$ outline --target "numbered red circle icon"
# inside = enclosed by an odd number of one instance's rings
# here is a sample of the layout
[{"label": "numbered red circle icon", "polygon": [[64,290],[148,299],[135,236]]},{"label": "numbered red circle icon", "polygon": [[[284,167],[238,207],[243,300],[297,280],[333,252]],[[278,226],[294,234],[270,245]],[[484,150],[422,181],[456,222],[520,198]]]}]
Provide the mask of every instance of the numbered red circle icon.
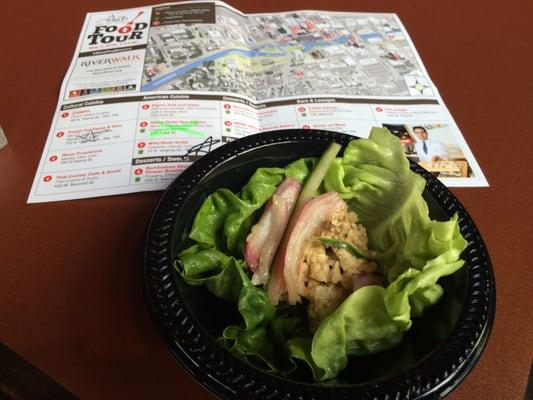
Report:
[{"label": "numbered red circle icon", "polygon": [[56,133],[56,137],[60,138],[64,136],[64,132],[62,131]]},{"label": "numbered red circle icon", "polygon": [[142,107],[142,109],[146,110],[150,108],[150,105],[148,104],[144,104]]},{"label": "numbered red circle icon", "polygon": [[64,112],[61,114],[61,118],[66,118],[70,115],[69,114],[68,112]]},{"label": "numbered red circle icon", "polygon": [[225,121],[225,126],[230,127],[232,126],[232,122],[230,121]]},{"label": "numbered red circle icon", "polygon": [[310,126],[308,125],[303,125],[302,128],[305,129],[310,129]]},{"label": "numbered red circle icon", "polygon": [[376,107],[375,111],[376,109],[376,112],[381,112],[384,110],[380,107]]},{"label": "numbered red circle icon", "polygon": [[140,127],[143,128],[145,128],[148,124],[148,122],[144,121],[140,123]]},{"label": "numbered red circle icon", "polygon": [[303,107],[301,107],[297,109],[299,110],[297,111],[301,112],[305,112],[305,108]]},{"label": "numbered red circle icon", "polygon": [[141,175],[143,173],[143,169],[139,168],[135,170],[134,173],[136,175]]},{"label": "numbered red circle icon", "polygon": [[55,155],[54,155],[50,157],[49,160],[49,161],[54,162],[59,158]]},{"label": "numbered red circle icon", "polygon": [[231,105],[229,104],[224,104],[224,109],[230,109],[231,107]]},{"label": "numbered red circle icon", "polygon": [[147,145],[146,144],[145,142],[139,142],[137,146],[137,147],[142,149],[143,148]]},{"label": "numbered red circle icon", "polygon": [[43,180],[45,182],[50,182],[52,180],[52,176],[48,175],[44,177]]}]

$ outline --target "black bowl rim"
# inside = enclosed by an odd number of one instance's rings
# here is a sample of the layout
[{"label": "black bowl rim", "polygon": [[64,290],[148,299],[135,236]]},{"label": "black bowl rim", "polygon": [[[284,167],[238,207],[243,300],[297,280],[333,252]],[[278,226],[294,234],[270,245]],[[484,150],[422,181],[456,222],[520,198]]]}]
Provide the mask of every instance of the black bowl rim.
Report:
[{"label": "black bowl rim", "polygon": [[426,179],[426,189],[449,216],[458,213],[461,232],[469,243],[462,256],[468,273],[467,290],[465,304],[454,329],[444,344],[429,357],[398,376],[378,383],[336,387],[295,382],[252,368],[232,355],[212,340],[202,328],[198,326],[182,300],[172,274],[172,235],[176,211],[193,186],[201,180],[206,173],[218,165],[247,151],[269,144],[299,141],[326,142],[334,141],[345,144],[358,137],[336,132],[307,129],[292,129],[259,133],[228,143],[212,151],[197,161],[178,176],[162,195],[155,208],[149,223],[141,250],[141,278],[143,291],[149,311],[159,333],[176,360],[202,385],[219,398],[228,399],[232,398],[275,399],[370,398],[375,399],[443,397],[450,393],[466,376],[477,362],[487,342],[494,318],[496,293],[492,265],[485,245],[472,219],[458,200],[445,186],[426,170],[411,161],[409,168]]}]

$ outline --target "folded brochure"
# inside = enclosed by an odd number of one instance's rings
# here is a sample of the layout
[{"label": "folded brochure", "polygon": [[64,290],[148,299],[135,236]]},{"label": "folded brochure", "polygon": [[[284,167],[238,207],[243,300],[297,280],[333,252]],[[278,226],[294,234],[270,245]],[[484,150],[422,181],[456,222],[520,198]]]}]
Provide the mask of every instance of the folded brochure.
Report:
[{"label": "folded brochure", "polygon": [[372,126],[386,127],[399,138],[408,157],[438,176],[448,186],[487,186],[487,182],[471,151],[428,74],[408,34],[397,15],[390,13],[303,11],[255,14],[244,14],[221,1],[172,3],[154,6],[87,14],[71,64],[63,81],[56,110],[28,200],[32,203],[84,198],[163,189],[182,171],[198,158],[224,143],[262,131],[297,128],[332,130],[367,138]]}]

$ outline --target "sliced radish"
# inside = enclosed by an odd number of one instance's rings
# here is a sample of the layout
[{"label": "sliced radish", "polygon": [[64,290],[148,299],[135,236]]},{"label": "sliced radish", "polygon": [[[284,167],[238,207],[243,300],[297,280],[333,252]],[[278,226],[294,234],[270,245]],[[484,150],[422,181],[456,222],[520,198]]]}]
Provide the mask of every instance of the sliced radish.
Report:
[{"label": "sliced radish", "polygon": [[300,301],[300,292],[304,289],[298,286],[304,283],[297,281],[299,269],[303,255],[305,242],[310,238],[320,225],[329,219],[332,214],[348,207],[337,192],[329,192],[308,201],[295,216],[295,221],[293,225],[289,227],[286,233],[287,239],[280,247],[278,251],[278,255],[273,265],[268,290],[271,301],[276,305],[286,288],[289,304],[294,304]]},{"label": "sliced radish", "polygon": [[[284,274],[285,258],[287,251],[287,246],[289,239],[289,233],[293,231],[296,223],[297,217],[317,191],[329,168],[342,146],[333,141],[328,147],[321,157],[317,164],[308,178],[299,195],[281,242],[275,255],[274,261],[270,271],[270,277],[266,288],[270,300],[273,305],[277,305],[280,299],[287,290]],[[294,287],[297,281],[293,285],[291,282],[291,291],[293,302],[299,301],[299,296],[295,296]]]},{"label": "sliced radish", "polygon": [[251,232],[247,238],[244,250],[245,258],[250,270],[255,273],[252,278],[252,283],[256,285],[265,284],[268,280],[269,270],[282,237],[301,189],[301,184],[293,178],[286,178],[278,187],[271,199],[266,206],[264,211],[257,224],[253,226]]}]

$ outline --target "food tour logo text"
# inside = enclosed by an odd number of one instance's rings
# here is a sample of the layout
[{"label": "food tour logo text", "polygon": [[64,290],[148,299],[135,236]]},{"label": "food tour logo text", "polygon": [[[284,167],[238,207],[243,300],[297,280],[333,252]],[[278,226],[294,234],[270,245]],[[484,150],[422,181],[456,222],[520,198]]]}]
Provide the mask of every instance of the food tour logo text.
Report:
[{"label": "food tour logo text", "polygon": [[148,24],[144,22],[134,22],[145,12],[141,11],[134,18],[128,21],[125,18],[123,23],[119,24],[114,22],[121,19],[113,18],[113,20],[108,23],[100,24],[96,25],[93,32],[86,37],[90,40],[89,45],[106,44],[117,42],[123,42],[131,40],[138,40],[142,39],[145,30],[148,26]]}]

